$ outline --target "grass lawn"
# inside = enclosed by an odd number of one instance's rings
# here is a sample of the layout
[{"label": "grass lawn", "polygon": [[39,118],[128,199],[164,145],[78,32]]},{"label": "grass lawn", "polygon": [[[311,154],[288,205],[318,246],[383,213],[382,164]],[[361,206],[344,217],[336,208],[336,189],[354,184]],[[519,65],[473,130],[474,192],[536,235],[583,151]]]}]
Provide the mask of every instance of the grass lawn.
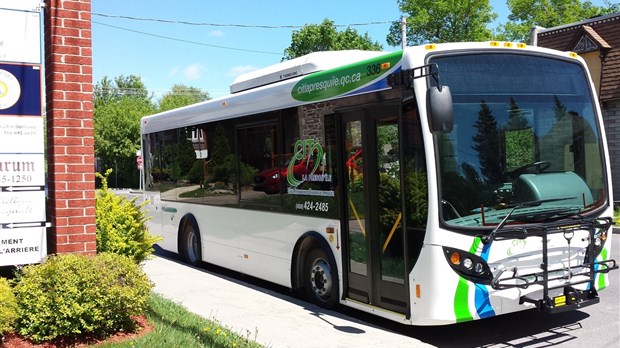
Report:
[{"label": "grass lawn", "polygon": [[152,294],[149,301],[150,308],[147,315],[150,324],[154,326],[154,330],[137,338],[118,343],[105,343],[96,346],[99,347],[182,347],[263,347],[254,341],[255,332],[235,333],[222,326],[216,321],[206,319],[187,311],[184,307],[162,297],[156,294]]}]

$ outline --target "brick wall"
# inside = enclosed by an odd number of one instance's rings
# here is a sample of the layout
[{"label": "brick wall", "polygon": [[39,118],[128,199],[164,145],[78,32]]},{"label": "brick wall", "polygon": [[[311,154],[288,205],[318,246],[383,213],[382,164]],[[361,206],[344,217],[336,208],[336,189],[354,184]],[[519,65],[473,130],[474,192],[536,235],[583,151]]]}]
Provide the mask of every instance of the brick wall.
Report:
[{"label": "brick wall", "polygon": [[49,253],[95,253],[96,249],[93,113],[92,54],[90,0],[46,0],[44,32],[45,46],[46,100],[48,187],[49,191],[48,210],[48,220],[53,224],[48,239]]}]

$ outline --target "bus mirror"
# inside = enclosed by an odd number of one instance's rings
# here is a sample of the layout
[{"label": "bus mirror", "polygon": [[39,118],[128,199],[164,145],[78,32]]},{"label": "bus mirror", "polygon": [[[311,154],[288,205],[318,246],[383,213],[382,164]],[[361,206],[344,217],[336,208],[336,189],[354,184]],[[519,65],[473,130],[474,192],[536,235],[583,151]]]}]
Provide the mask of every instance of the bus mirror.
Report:
[{"label": "bus mirror", "polygon": [[431,132],[443,132],[448,133],[452,131],[453,125],[453,106],[451,93],[448,86],[431,86],[427,92],[427,109],[429,117]]}]

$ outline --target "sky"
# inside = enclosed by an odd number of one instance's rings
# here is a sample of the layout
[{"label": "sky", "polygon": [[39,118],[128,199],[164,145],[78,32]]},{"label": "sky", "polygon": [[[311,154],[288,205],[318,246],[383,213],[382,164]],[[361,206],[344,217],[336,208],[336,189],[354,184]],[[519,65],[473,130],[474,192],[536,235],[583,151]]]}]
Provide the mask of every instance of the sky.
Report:
[{"label": "sky", "polygon": [[[367,32],[373,41],[378,41],[386,51],[394,51],[401,48],[389,46],[385,39],[389,32],[390,22],[399,20],[401,16],[396,0],[315,0],[304,2],[285,0],[266,0],[262,1],[240,0],[184,0],[168,1],[124,0],[92,0],[93,79],[95,84],[105,76],[112,78],[123,75],[139,75],[149,91],[157,98],[169,91],[174,84],[182,84],[202,89],[215,98],[229,94],[229,85],[241,74],[280,62],[285,48],[290,46],[292,32],[308,24],[319,24],[326,18],[340,25],[380,22],[381,24],[356,25],[352,27],[362,34]],[[497,24],[506,22],[509,13],[504,0],[491,0],[491,6],[498,15]],[[219,24],[215,25],[188,25],[179,22]],[[593,0],[594,5],[603,5],[603,0]],[[277,28],[259,28],[255,26],[272,26]],[[339,32],[346,27],[338,27]]]}]

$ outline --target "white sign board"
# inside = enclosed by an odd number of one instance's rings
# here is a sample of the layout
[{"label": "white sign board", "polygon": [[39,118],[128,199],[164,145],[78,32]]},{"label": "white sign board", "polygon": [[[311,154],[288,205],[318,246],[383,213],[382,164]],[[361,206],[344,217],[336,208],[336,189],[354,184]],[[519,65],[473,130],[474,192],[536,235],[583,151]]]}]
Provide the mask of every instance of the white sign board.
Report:
[{"label": "white sign board", "polygon": [[20,191],[18,187],[17,190],[4,191],[0,191],[0,224],[18,223],[27,222],[40,222],[46,220],[45,191]]},{"label": "white sign board", "polygon": [[44,129],[42,98],[41,33],[41,0],[0,0],[0,266],[29,264],[41,262],[47,253],[45,180]]},{"label": "white sign board", "polygon": [[[41,43],[40,20],[40,13],[39,9],[41,1],[24,0],[18,1],[3,0],[0,3],[0,61],[11,62],[33,63],[37,64],[41,64]],[[27,41],[28,45],[24,44]]]},{"label": "white sign board", "polygon": [[44,153],[44,142],[41,140],[44,139],[44,125],[42,117],[36,117],[2,116],[0,119],[0,148],[4,153],[11,149],[17,150],[21,153]]},{"label": "white sign board", "polygon": [[45,163],[43,154],[4,154],[0,153],[0,187],[6,187],[45,186]]},{"label": "white sign board", "polygon": [[41,262],[47,253],[46,227],[2,228],[0,225],[0,266],[13,265],[21,265]]}]

